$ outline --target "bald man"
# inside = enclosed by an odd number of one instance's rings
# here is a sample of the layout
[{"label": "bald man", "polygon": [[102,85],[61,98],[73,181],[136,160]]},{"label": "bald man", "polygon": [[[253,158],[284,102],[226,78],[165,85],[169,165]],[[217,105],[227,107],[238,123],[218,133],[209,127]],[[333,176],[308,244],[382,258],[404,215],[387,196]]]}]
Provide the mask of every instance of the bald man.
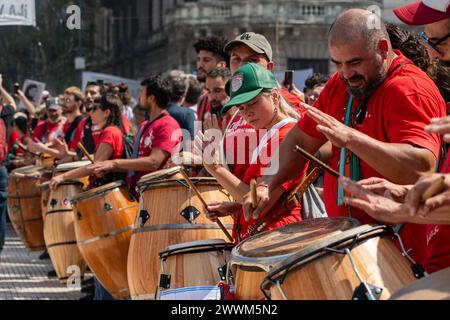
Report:
[{"label": "bald man", "polygon": [[[257,189],[258,207],[252,211],[250,193],[246,197],[244,208],[256,218],[271,202],[271,193],[294,175],[299,174],[307,163],[305,159],[292,150],[298,145],[313,155],[328,139],[333,145],[332,155],[329,164],[332,168],[355,180],[373,177],[382,177],[399,184],[415,183],[422,174],[434,171],[442,140],[439,136],[425,133],[423,129],[433,118],[445,115],[445,104],[432,80],[398,51],[392,49],[384,24],[377,16],[365,10],[352,9],[339,16],[330,29],[328,43],[330,56],[337,69],[322,92],[314,107],[307,107],[307,113],[285,139],[280,147],[279,171],[274,175],[266,175],[259,180]],[[363,223],[374,223],[375,221],[363,211],[346,207],[343,202],[343,190],[338,189],[338,179],[325,173],[324,190],[324,200],[329,216],[351,216]]]}]

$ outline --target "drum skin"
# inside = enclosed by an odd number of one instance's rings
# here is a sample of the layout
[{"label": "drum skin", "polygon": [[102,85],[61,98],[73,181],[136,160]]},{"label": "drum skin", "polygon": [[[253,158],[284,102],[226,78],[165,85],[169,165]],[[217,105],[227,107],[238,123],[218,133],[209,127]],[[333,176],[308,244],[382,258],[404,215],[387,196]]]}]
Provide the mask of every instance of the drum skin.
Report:
[{"label": "drum skin", "polygon": [[235,298],[239,300],[259,300],[265,298],[260,288],[260,286],[267,274],[276,264],[293,255],[302,248],[331,235],[336,235],[359,225],[356,220],[344,217],[312,219],[290,224],[279,228],[258,234],[245,240],[236,246],[232,252],[230,265],[234,275],[233,278],[235,289]]},{"label": "drum skin", "polygon": [[114,298],[119,299],[129,297],[127,274],[127,259],[132,229],[138,210],[138,203],[132,200],[128,190],[124,187],[125,183],[112,183],[83,193],[73,199],[75,217],[75,233],[79,249],[87,264],[104,287]]},{"label": "drum skin", "polygon": [[[381,228],[386,228],[381,226],[374,226],[364,225],[345,232],[339,235],[326,238],[314,244],[316,253],[311,252],[308,259],[307,251],[313,249],[306,247],[273,268],[261,285],[263,289],[270,291],[270,299],[277,300],[289,299],[294,300],[351,300],[357,287],[361,286],[361,281],[355,273],[348,255],[322,250],[326,247],[341,250],[349,249],[353,260],[360,275],[368,284],[382,289],[379,297],[374,297],[377,299],[386,300],[396,291],[414,281],[415,279],[411,269],[406,260],[397,249],[392,241]],[[352,234],[361,236],[356,244],[351,240],[341,245],[335,245],[343,238]],[[282,279],[280,286],[283,292],[274,283]],[[357,299],[366,299],[361,296]],[[287,265],[291,265],[288,271]]]},{"label": "drum skin", "polygon": [[450,268],[448,268],[434,273],[426,277],[416,281],[409,285],[401,289],[393,294],[390,299],[393,300],[450,300]]},{"label": "drum skin", "polygon": [[[128,260],[128,280],[132,299],[154,299],[159,280],[158,275],[160,271],[160,263],[158,254],[163,251],[170,245],[194,241],[213,239],[228,239],[217,225],[209,220],[204,212],[203,205],[194,192],[190,192],[183,180],[162,180],[138,185],[141,190],[140,208],[131,239]],[[231,196],[212,178],[193,178],[192,180],[200,191],[206,203],[232,201]],[[179,214],[189,205],[193,206],[201,213],[194,221],[190,222]],[[233,221],[231,217],[221,219],[225,227],[231,231]],[[191,204],[188,200],[191,195]]]},{"label": "drum skin", "polygon": [[43,218],[41,207],[41,196],[39,187],[43,181],[48,180],[43,167],[29,166],[12,171],[8,181],[8,196],[7,200],[8,210],[8,214],[12,225],[15,231],[29,250],[33,251],[40,251],[46,248],[43,233]]},{"label": "drum skin", "polygon": [[225,279],[220,276],[218,269],[224,267],[228,262],[233,244],[227,243],[223,240],[213,240],[215,239],[180,244],[173,247],[169,246],[164,253],[160,253],[161,261],[160,277],[163,275],[170,276],[170,288],[158,288],[159,293],[169,290],[198,286],[214,286]]},{"label": "drum skin", "polygon": [[71,202],[72,197],[82,192],[82,184],[78,181],[67,181],[62,183],[54,190],[50,192],[44,227],[44,236],[47,249],[56,272],[61,283],[66,283],[69,276],[72,275],[70,267],[78,267],[80,272],[80,276],[83,277],[86,268],[86,264],[83,259],[77,245],[74,227],[74,219],[73,208]]}]

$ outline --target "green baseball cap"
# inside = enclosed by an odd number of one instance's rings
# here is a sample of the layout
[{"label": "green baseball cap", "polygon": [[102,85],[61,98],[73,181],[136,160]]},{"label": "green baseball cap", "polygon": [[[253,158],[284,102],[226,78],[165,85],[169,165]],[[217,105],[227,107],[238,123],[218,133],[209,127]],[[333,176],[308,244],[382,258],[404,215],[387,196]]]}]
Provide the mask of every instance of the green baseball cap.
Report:
[{"label": "green baseball cap", "polygon": [[253,63],[246,63],[235,72],[231,80],[230,93],[230,101],[226,103],[221,112],[223,115],[234,106],[240,105],[249,102],[255,98],[265,89],[272,89],[278,86],[278,84],[272,72],[257,64]]}]

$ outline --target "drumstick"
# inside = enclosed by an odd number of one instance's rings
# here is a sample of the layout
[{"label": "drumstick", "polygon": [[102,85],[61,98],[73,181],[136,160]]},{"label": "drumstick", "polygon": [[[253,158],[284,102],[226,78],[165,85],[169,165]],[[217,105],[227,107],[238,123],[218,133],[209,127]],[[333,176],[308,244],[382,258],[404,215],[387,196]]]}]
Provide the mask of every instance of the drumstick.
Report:
[{"label": "drumstick", "polygon": [[94,159],[92,157],[89,153],[85,148],[81,142],[77,144],[78,147],[93,165],[95,163]]},{"label": "drumstick", "polygon": [[317,166],[327,172],[338,179],[340,176],[339,172],[336,171],[306,151],[298,146],[296,146],[294,150],[296,152],[300,154],[304,157],[312,162]]},{"label": "drumstick", "polygon": [[[195,185],[194,185],[189,177],[183,169],[180,169],[180,172],[185,180],[192,189],[196,194],[206,209],[208,206],[208,205],[201,195],[201,194]],[[231,242],[235,242],[234,241],[232,237],[224,226],[220,220],[217,220],[217,223],[220,228]]]},{"label": "drumstick", "polygon": [[445,177],[443,175],[442,177],[431,184],[427,190],[422,194],[422,202],[424,202],[428,199],[434,196],[443,190],[445,186],[444,181],[445,181]]},{"label": "drumstick", "polygon": [[250,189],[251,195],[252,207],[255,209],[257,206],[257,195],[256,191],[257,185],[256,180],[252,179],[250,183]]}]

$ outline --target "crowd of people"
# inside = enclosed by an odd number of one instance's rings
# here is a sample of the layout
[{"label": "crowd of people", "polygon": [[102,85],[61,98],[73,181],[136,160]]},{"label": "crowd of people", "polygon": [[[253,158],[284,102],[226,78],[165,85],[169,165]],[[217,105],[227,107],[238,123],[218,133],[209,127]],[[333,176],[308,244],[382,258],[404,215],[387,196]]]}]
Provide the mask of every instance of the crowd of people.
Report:
[{"label": "crowd of people", "polygon": [[[1,109],[0,138],[3,147],[0,158],[12,168],[38,154],[51,156],[57,164],[73,162],[83,159],[80,142],[92,156],[96,163],[51,178],[50,187],[55,188],[64,181],[89,176],[89,189],[123,179],[133,193],[141,176],[176,164],[190,167],[191,176],[212,176],[232,195],[234,202],[210,203],[206,210],[211,220],[230,215],[234,218],[233,237],[236,244],[260,232],[304,220],[306,216],[301,203],[289,197],[311,169],[309,162],[293,151],[297,145],[340,173],[340,179],[326,172],[315,182],[328,216],[350,216],[365,224],[382,223],[396,226],[401,243],[413,260],[429,273],[450,267],[450,217],[450,164],[447,151],[450,140],[450,120],[447,106],[450,101],[450,5],[432,8],[424,1],[395,9],[395,14],[407,25],[425,25],[425,32],[418,35],[381,21],[377,29],[369,22],[380,18],[365,9],[351,9],[341,14],[331,26],[328,36],[329,54],[337,72],[330,76],[315,74],[306,80],[304,91],[292,84],[278,83],[273,74],[275,64],[271,45],[264,35],[248,31],[229,41],[217,36],[208,36],[196,42],[193,49],[197,54],[197,77],[175,70],[142,80],[139,98],[134,107],[127,85],[91,82],[83,90],[71,86],[54,99],[47,91],[43,99],[43,107],[35,107],[19,89],[15,96],[25,110],[17,110],[15,99],[4,89],[0,78]],[[7,170],[3,165],[0,169],[0,252],[4,242]],[[440,178],[445,184],[437,193],[423,201],[422,194]],[[252,180],[256,181],[256,207],[250,188]],[[107,298],[108,294],[98,286],[99,298]]]}]

